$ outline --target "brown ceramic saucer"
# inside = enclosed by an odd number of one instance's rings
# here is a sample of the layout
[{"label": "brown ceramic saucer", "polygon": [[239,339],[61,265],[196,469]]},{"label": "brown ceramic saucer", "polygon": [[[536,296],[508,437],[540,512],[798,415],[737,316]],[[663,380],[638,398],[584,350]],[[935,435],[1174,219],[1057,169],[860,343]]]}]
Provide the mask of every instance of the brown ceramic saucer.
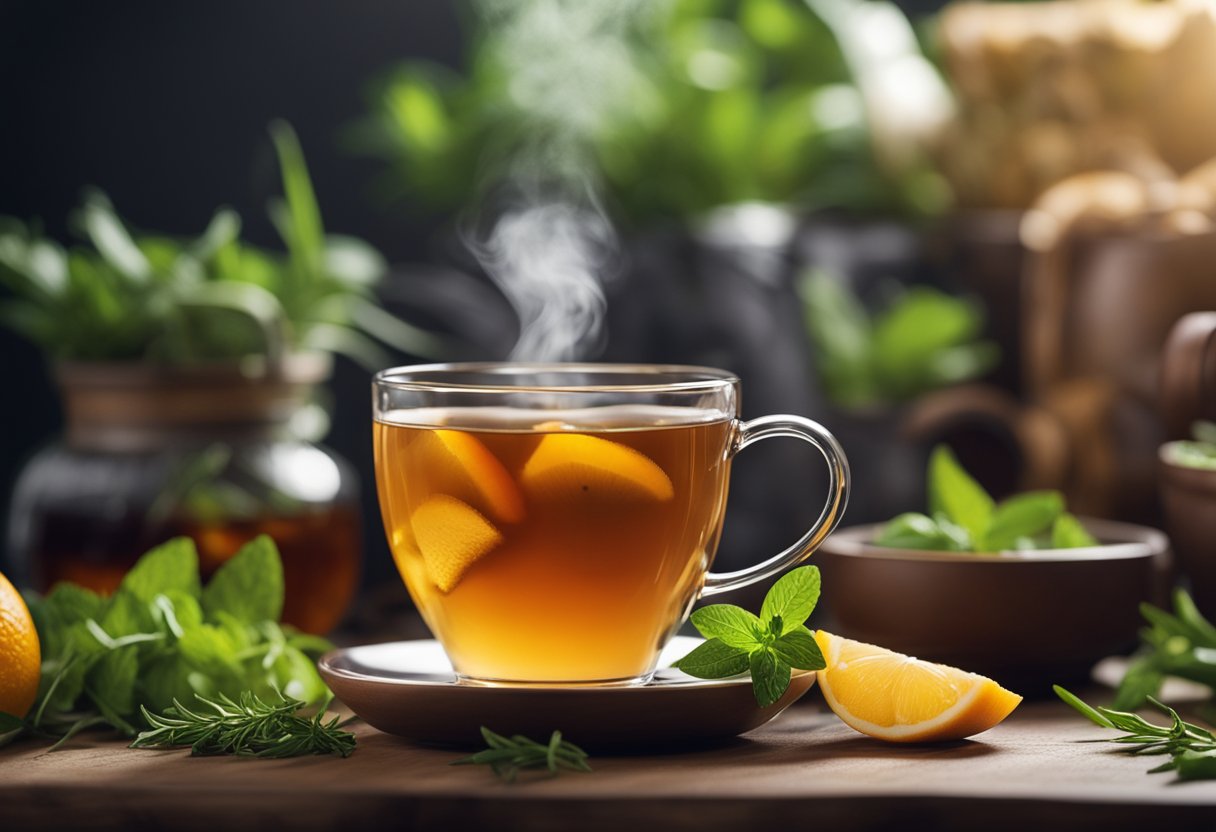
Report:
[{"label": "brown ceramic saucer", "polygon": [[442,647],[434,640],[404,641],[339,649],[323,656],[317,664],[322,676],[340,700],[374,728],[419,742],[449,745],[481,745],[480,725],[499,732],[543,738],[557,728],[572,741],[590,749],[658,749],[726,740],[771,721],[810,689],[816,677],[814,672],[795,671],[785,696],[768,708],[757,707],[749,677],[714,680],[695,679],[667,666],[700,643],[701,639],[676,636],[663,652],[653,682],[635,687],[498,687],[458,684]]}]

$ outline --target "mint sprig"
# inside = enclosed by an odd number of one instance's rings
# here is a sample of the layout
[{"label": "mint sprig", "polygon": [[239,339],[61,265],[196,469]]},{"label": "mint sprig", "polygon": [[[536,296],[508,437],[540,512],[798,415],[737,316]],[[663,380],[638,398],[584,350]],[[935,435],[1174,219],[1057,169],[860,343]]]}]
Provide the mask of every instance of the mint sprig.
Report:
[{"label": "mint sprig", "polygon": [[929,514],[905,513],[888,522],[875,539],[875,545],[934,551],[979,552],[1089,547],[1099,545],[1074,516],[1066,512],[1063,496],[1057,491],[1035,491],[1019,494],[997,503],[959,463],[947,446],[940,445],[931,454],[928,473]]},{"label": "mint sprig", "polygon": [[86,728],[104,724],[132,736],[147,724],[146,713],[164,713],[179,702],[240,700],[246,693],[265,703],[288,699],[318,705],[331,695],[314,666],[314,658],[331,647],[326,641],[278,624],[285,591],[281,558],[271,538],[263,536],[250,541],[202,586],[196,545],[187,538],[176,538],[146,553],[126,575],[116,592],[107,598],[72,583],[59,583],[45,596],[25,597],[39,635],[43,658],[40,694],[30,714],[23,719],[0,713],[0,746],[22,732],[55,737],[62,743]]},{"label": "mint sprig", "polygon": [[820,595],[821,581],[818,567],[806,566],[792,570],[775,583],[766,596],[759,616],[734,605],[724,604],[707,606],[693,612],[690,621],[707,640],[671,666],[693,676],[706,679],[724,678],[750,672],[756,701],[763,708],[778,701],[789,687],[792,669],[817,670],[825,667],[825,662],[812,634],[804,625],[814,609]]}]

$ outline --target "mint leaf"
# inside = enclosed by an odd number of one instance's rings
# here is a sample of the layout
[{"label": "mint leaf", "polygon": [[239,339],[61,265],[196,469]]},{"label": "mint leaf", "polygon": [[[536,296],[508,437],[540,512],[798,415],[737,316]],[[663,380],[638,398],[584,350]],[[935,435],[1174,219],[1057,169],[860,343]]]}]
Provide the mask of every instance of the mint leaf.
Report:
[{"label": "mint leaf", "polygon": [[184,633],[203,624],[203,615],[200,603],[193,597],[179,591],[171,591],[155,597],[152,607],[152,613],[157,627],[163,631],[172,634],[174,638],[181,638]]},{"label": "mint leaf", "polygon": [[690,620],[702,635],[709,639],[717,639],[730,646],[742,648],[749,648],[759,645],[758,632],[762,627],[760,619],[753,614],[737,606],[726,604],[717,604],[698,609],[693,612]]},{"label": "mint leaf", "polygon": [[787,633],[773,643],[770,648],[780,660],[794,668],[806,670],[816,670],[823,669],[826,665],[821,652],[812,634],[804,627]]},{"label": "mint leaf", "polygon": [[267,682],[272,691],[276,691],[286,697],[307,703],[319,701],[326,697],[328,690],[316,669],[315,663],[302,652],[290,646],[285,646],[270,667]]},{"label": "mint leaf", "polygon": [[140,599],[125,589],[119,589],[111,598],[108,606],[98,622],[108,635],[113,638],[142,633],[158,632],[150,603],[152,599]]},{"label": "mint leaf", "polygon": [[159,713],[173,706],[175,700],[182,703],[193,702],[196,694],[213,695],[216,687],[210,677],[187,662],[175,651],[152,659],[140,669],[138,692],[140,704],[152,711]]},{"label": "mint leaf", "polygon": [[1048,530],[1064,511],[1064,501],[1062,495],[1055,491],[1035,491],[1017,495],[1006,500],[995,507],[986,533],[980,542],[980,550],[992,552],[1007,550],[1015,547],[1019,538],[1031,537]]},{"label": "mint leaf", "polygon": [[88,631],[83,623],[76,623],[64,634],[65,646],[64,656],[49,660],[44,657],[43,668],[43,680],[41,700],[36,712],[40,714],[48,710],[54,712],[71,712],[83,692],[86,674],[106,650]]},{"label": "mint leaf", "polygon": [[136,709],[134,694],[138,671],[137,647],[133,645],[115,649],[107,652],[95,663],[88,675],[86,687],[95,703],[103,703],[115,714],[122,716],[133,714]]},{"label": "mint leaf", "polygon": [[215,620],[220,613],[227,613],[242,622],[251,624],[265,620],[278,621],[282,611],[284,592],[282,564],[275,544],[268,536],[262,535],[247,544],[218,570],[202,593],[202,608],[208,620]]},{"label": "mint leaf", "polygon": [[335,649],[335,645],[323,637],[297,632],[286,627],[287,644],[315,659],[326,653]]},{"label": "mint leaf", "polygon": [[102,613],[107,603],[106,599],[91,590],[71,583],[62,582],[56,584],[44,600],[48,612],[61,624],[67,624],[91,618],[98,618]]},{"label": "mint leaf", "polygon": [[928,481],[929,500],[932,513],[943,512],[949,520],[959,525],[967,531],[972,541],[983,541],[991,520],[995,503],[985,490],[963,469],[947,446],[940,445],[935,448],[930,459]]},{"label": "mint leaf", "polygon": [[748,652],[739,648],[730,646],[715,638],[705,642],[672,665],[684,673],[698,678],[713,679],[737,675],[748,670]]},{"label": "mint leaf", "polygon": [[61,656],[66,647],[68,629],[73,625],[102,615],[106,605],[105,599],[89,590],[71,583],[57,583],[44,598],[32,593],[23,594],[38,634],[44,659]]},{"label": "mint leaf", "polygon": [[749,665],[753,682],[753,690],[757,703],[762,707],[767,707],[777,702],[789,687],[791,670],[790,666],[769,649],[758,649],[749,656]]},{"label": "mint leaf", "polygon": [[1051,531],[1051,547],[1062,549],[1087,547],[1100,545],[1097,541],[1072,514],[1063,513],[1055,521]]},{"label": "mint leaf", "polygon": [[966,529],[954,523],[943,513],[939,513],[933,518],[947,538],[946,551],[973,551],[971,536]]},{"label": "mint leaf", "polygon": [[814,566],[803,566],[795,569],[780,578],[767,593],[761,608],[760,618],[766,622],[780,615],[783,633],[791,632],[800,626],[809,618],[817,603],[821,588],[821,580],[818,568]]},{"label": "mint leaf", "polygon": [[125,576],[119,588],[119,592],[126,591],[145,603],[150,603],[156,595],[175,589],[199,597],[198,557],[194,542],[190,538],[180,537],[167,542],[145,554]]},{"label": "mint leaf", "polygon": [[240,679],[245,675],[237,657],[246,644],[236,638],[230,630],[212,624],[203,624],[184,632],[177,645],[181,656],[188,665],[212,677],[226,678],[232,680]]},{"label": "mint leaf", "polygon": [[953,548],[951,536],[933,519],[925,515],[917,513],[905,513],[894,518],[885,524],[873,542],[878,546],[936,551],[949,550]]}]

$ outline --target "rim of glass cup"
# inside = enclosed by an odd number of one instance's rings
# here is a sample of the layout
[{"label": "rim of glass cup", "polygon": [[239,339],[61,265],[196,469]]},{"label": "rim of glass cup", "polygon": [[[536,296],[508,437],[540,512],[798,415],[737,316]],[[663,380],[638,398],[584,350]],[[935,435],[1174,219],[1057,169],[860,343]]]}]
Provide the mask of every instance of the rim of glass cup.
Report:
[{"label": "rim of glass cup", "polygon": [[[472,391],[518,393],[663,392],[708,392],[739,385],[739,379],[734,373],[716,368],[692,365],[574,362],[566,363],[488,362],[449,362],[394,367],[377,372],[372,380],[375,386],[406,391],[431,392],[468,392]],[[625,374],[687,377],[683,380],[647,383],[549,384],[520,385],[516,384],[468,383],[446,380],[428,380],[419,376],[441,374],[472,374],[512,376],[546,374]]]}]

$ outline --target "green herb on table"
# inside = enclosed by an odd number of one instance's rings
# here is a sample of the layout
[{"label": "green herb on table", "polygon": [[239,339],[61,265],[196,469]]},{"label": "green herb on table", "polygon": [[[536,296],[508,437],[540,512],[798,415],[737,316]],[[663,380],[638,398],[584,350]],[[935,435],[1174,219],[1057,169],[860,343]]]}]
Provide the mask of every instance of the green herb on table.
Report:
[{"label": "green herb on table", "polygon": [[353,733],[341,729],[355,718],[343,722],[336,716],[326,722],[324,706],[311,717],[301,716],[296,713],[306,706],[303,701],[281,697],[267,702],[246,690],[236,701],[222,694],[213,699],[197,696],[202,707],[193,711],[177,701],[161,716],[142,709],[142,715],[152,729],[140,732],[131,744],[131,748],[171,748],[189,746],[193,756],[230,755],[281,758],[316,754],[348,757],[355,749],[356,739]]},{"label": "green herb on table", "polygon": [[521,735],[515,735],[509,738],[495,733],[484,726],[479,729],[488,747],[484,750],[467,757],[453,761],[450,765],[462,765],[477,764],[490,766],[494,774],[507,782],[514,782],[521,770],[544,769],[554,776],[563,770],[590,772],[587,753],[577,746],[562,739],[561,731],[553,731],[547,744],[542,744]]},{"label": "green herb on table", "polygon": [[1173,600],[1173,614],[1146,603],[1141,606],[1141,612],[1150,625],[1141,631],[1142,647],[1129,664],[1117,692],[1113,707],[1128,710],[1140,707],[1149,697],[1157,695],[1166,677],[1173,676],[1208,686],[1216,694],[1216,627],[1203,616],[1185,590],[1176,590]]},{"label": "green herb on table", "polygon": [[[106,725],[130,737],[137,733],[147,712],[158,713],[199,696],[219,701],[221,695],[237,701],[247,692],[265,702],[285,697],[308,704],[326,703],[331,695],[315,669],[314,658],[331,647],[328,642],[278,624],[284,601],[283,569],[273,540],[262,536],[246,545],[217,571],[205,588],[201,585],[196,547],[188,538],[176,538],[145,554],[126,575],[116,592],[107,599],[73,583],[58,583],[46,597],[26,597],[43,649],[40,694],[30,714],[18,723],[22,730],[4,734],[4,742],[23,732],[56,738],[60,744],[86,728]],[[0,720],[0,733],[13,722],[7,718]]]},{"label": "green herb on table", "polygon": [[775,583],[764,599],[759,617],[735,605],[722,604],[708,606],[692,612],[691,621],[707,640],[672,666],[694,677],[710,679],[730,677],[750,672],[756,700],[762,708],[776,703],[789,687],[792,669],[817,670],[825,667],[823,656],[811,632],[804,624],[814,610],[820,594],[820,574],[817,567],[805,566],[792,570]]},{"label": "green herb on table", "polygon": [[964,470],[947,446],[939,445],[931,454],[928,473],[929,514],[905,513],[887,522],[874,541],[875,545],[923,550],[986,553],[1013,550],[1066,549],[1094,546],[1099,544],[1074,516],[1066,511],[1062,495],[1055,491],[1035,491],[1019,494],[998,503]]},{"label": "green herb on table", "polygon": [[1173,770],[1181,780],[1216,779],[1216,736],[1203,727],[1183,721],[1175,710],[1150,697],[1146,700],[1171,720],[1169,727],[1156,725],[1133,713],[1104,707],[1093,707],[1057,684],[1053,689],[1061,699],[1099,726],[1123,732],[1123,736],[1111,737],[1108,741],[1124,745],[1124,752],[1138,756],[1169,755],[1170,760],[1150,770],[1149,774]]}]

